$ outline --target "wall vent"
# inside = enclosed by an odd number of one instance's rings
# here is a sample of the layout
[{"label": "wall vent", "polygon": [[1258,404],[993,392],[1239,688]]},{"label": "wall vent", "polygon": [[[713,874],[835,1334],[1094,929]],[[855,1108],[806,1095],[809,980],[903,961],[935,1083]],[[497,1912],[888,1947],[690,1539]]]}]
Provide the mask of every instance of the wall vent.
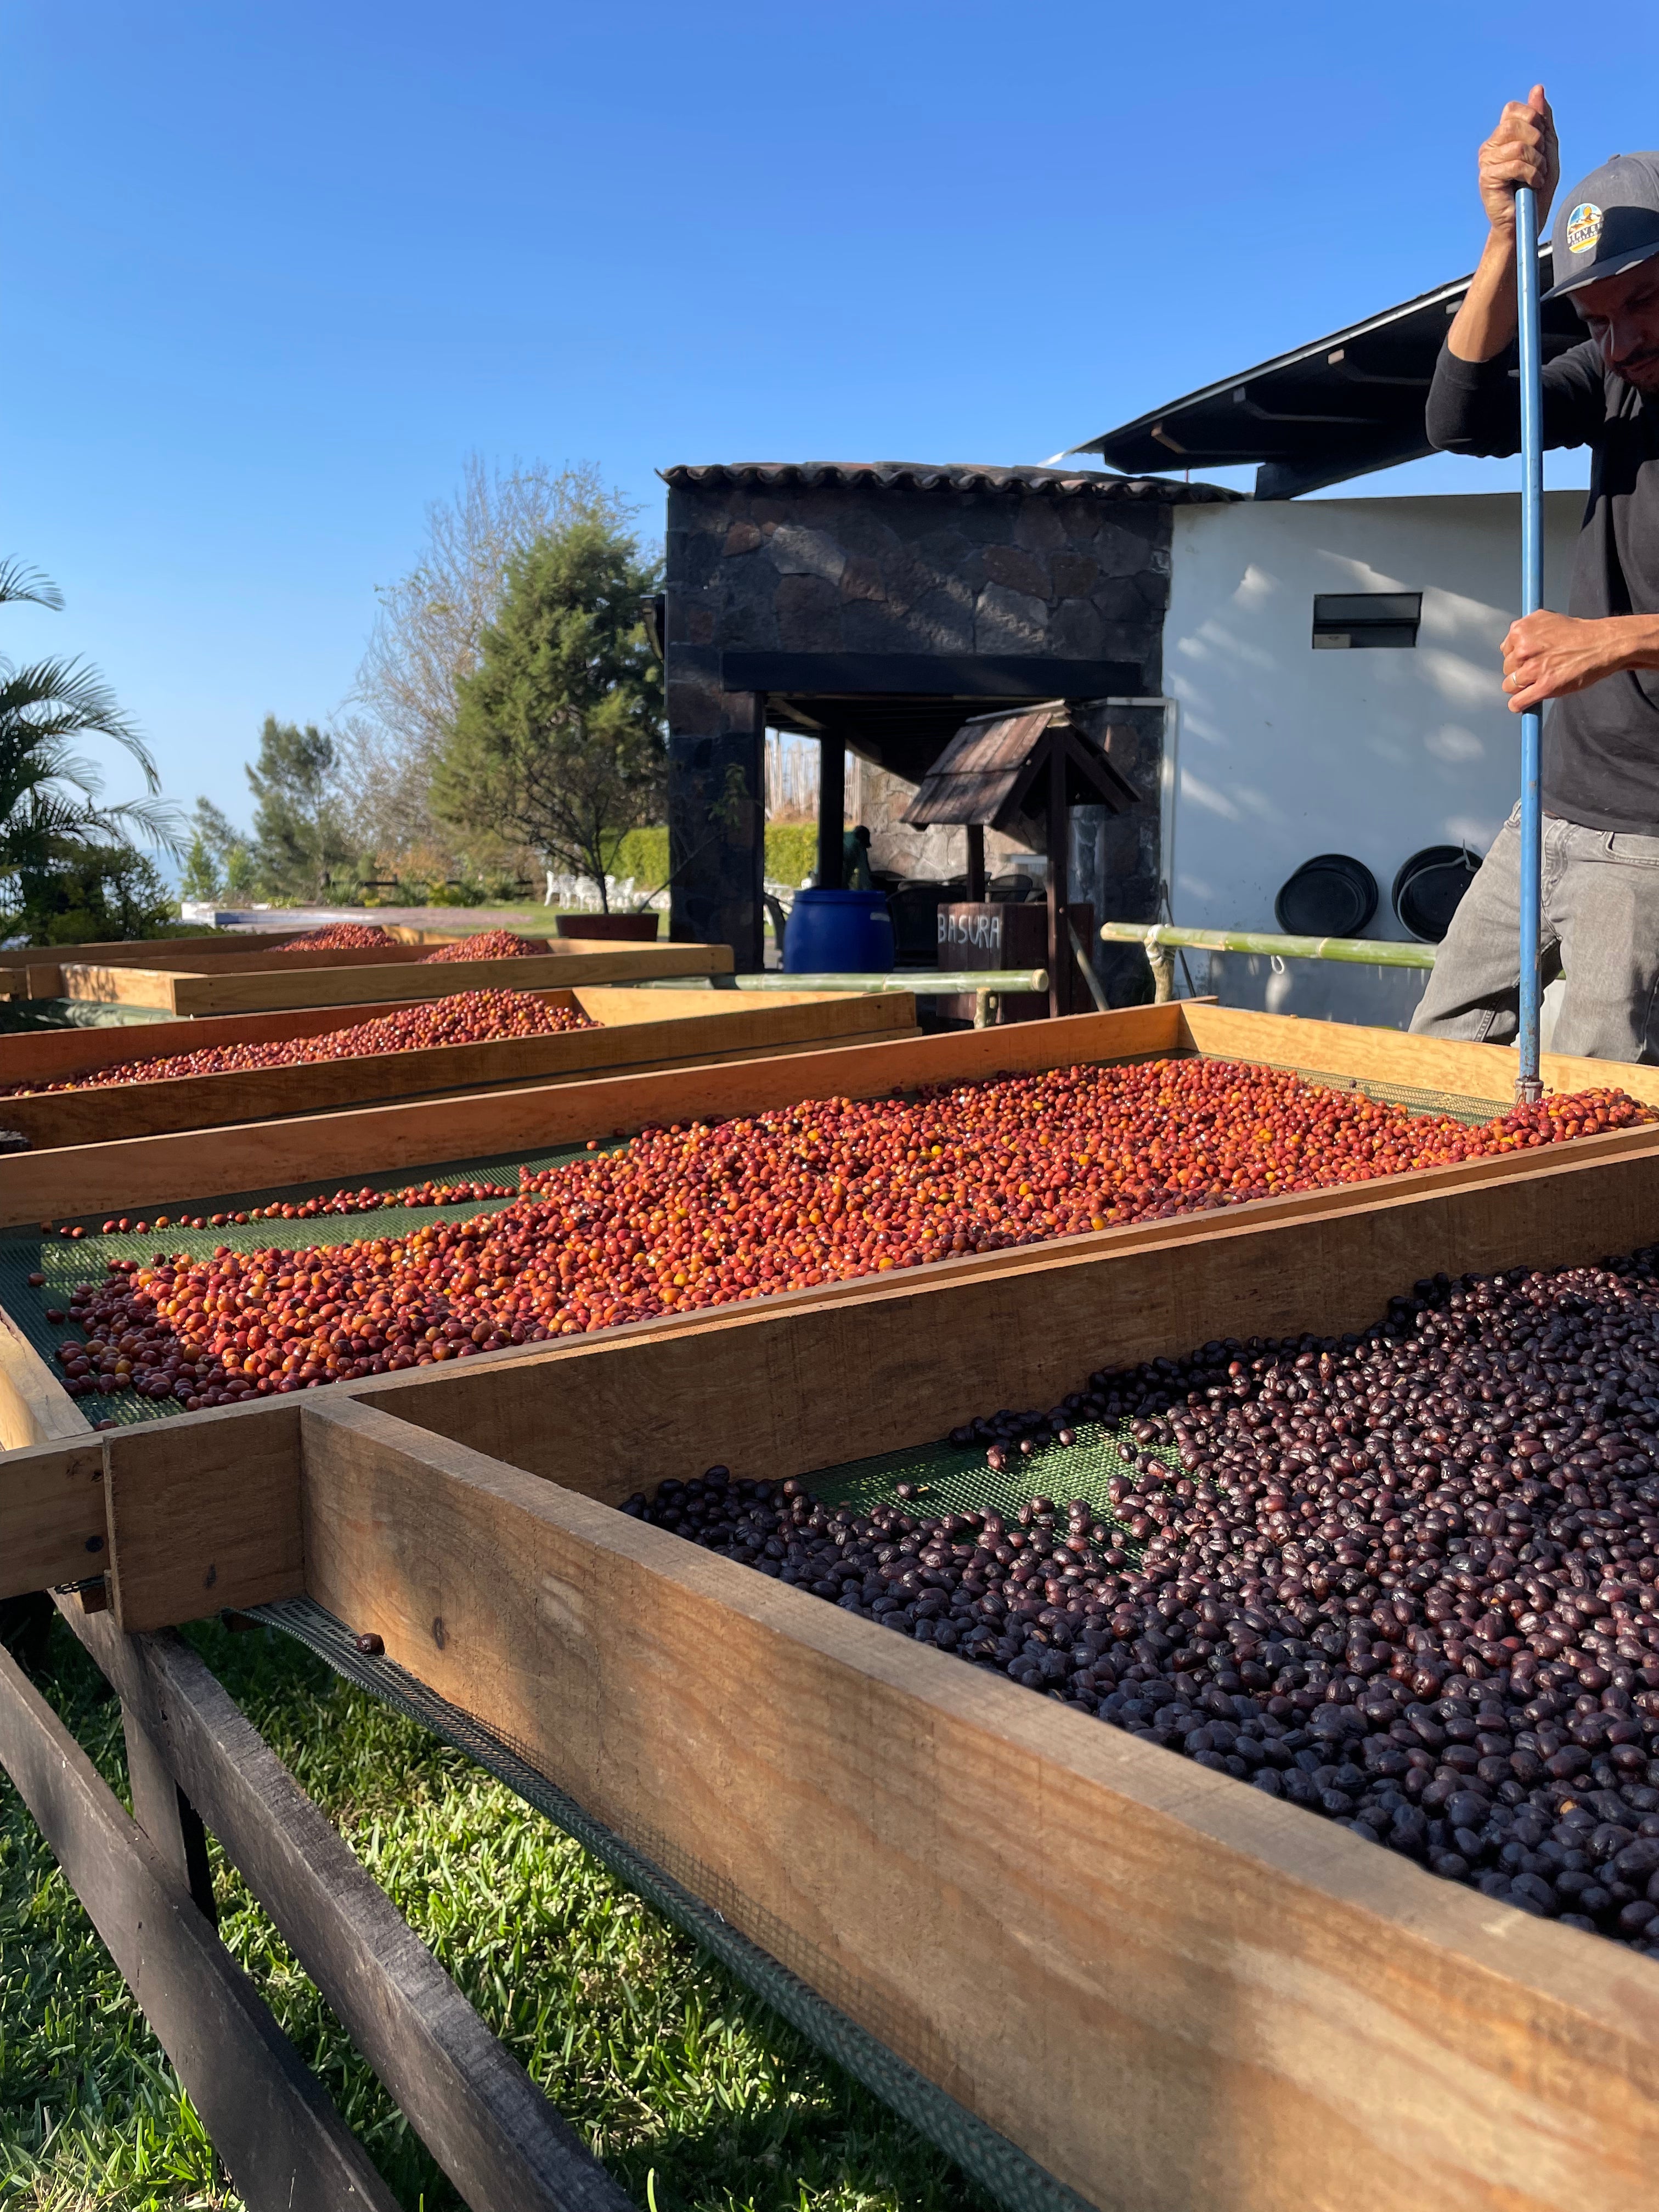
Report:
[{"label": "wall vent", "polygon": [[1422,594],[1419,592],[1388,592],[1384,593],[1316,595],[1314,601],[1312,645],[1315,649],[1414,648],[1420,621]]}]

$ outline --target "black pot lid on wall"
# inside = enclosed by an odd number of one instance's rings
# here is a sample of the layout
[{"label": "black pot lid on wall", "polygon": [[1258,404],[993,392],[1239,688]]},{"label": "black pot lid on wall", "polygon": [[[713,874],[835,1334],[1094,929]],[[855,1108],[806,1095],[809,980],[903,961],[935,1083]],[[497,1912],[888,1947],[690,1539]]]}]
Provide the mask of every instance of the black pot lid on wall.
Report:
[{"label": "black pot lid on wall", "polygon": [[1414,853],[1401,866],[1395,878],[1391,896],[1394,910],[1402,927],[1420,941],[1437,943],[1444,939],[1455,912],[1480,864],[1479,856],[1462,846],[1434,845]]},{"label": "black pot lid on wall", "polygon": [[1274,901],[1274,913],[1280,929],[1289,935],[1352,938],[1363,936],[1376,910],[1380,892],[1374,875],[1364,863],[1346,854],[1320,854],[1303,863],[1282,885]]}]

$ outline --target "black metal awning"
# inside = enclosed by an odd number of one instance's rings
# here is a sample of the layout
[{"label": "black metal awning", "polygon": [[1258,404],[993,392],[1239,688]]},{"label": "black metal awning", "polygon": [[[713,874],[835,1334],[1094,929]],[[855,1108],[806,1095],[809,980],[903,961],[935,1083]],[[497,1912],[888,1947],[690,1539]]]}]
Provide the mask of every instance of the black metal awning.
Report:
[{"label": "black metal awning", "polygon": [[[1423,417],[1427,392],[1449,324],[1464,298],[1471,278],[1465,276],[1261,365],[1167,404],[1073,450],[1101,456],[1113,467],[1134,475],[1175,467],[1205,469],[1257,464],[1256,496],[1282,500],[1427,454]],[[1570,299],[1545,303],[1542,311],[1543,352],[1548,361],[1584,339],[1584,328]],[[1552,283],[1552,252],[1547,245],[1540,254],[1541,288]]]}]

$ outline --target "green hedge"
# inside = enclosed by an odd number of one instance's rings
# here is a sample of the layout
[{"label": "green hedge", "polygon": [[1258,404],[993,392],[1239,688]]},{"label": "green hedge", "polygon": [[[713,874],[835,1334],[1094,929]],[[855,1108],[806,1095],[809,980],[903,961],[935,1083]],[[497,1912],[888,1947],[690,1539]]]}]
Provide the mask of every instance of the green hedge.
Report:
[{"label": "green hedge", "polygon": [[765,874],[770,879],[799,886],[806,874],[816,870],[817,855],[817,831],[816,823],[768,823],[765,832]]},{"label": "green hedge", "polygon": [[[817,828],[813,823],[768,823],[765,831],[765,873],[768,878],[797,886],[817,863]],[[665,826],[632,830],[620,840],[611,872],[620,878],[633,878],[641,895],[666,883],[668,873],[668,833]]]},{"label": "green hedge", "polygon": [[610,872],[620,878],[633,878],[641,896],[666,883],[668,870],[668,834],[666,825],[636,829],[627,833],[620,842]]}]

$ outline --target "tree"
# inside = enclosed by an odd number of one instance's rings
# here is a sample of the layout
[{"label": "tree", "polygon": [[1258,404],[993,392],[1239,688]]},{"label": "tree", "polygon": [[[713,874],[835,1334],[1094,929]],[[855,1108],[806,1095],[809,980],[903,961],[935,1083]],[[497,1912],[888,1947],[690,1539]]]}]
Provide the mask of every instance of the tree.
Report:
[{"label": "tree", "polygon": [[180,897],[185,902],[216,902],[223,893],[222,876],[198,830],[192,835],[185,859],[180,878]]},{"label": "tree", "polygon": [[182,897],[203,901],[247,897],[253,889],[257,869],[248,840],[211,800],[198,796],[191,817],[191,836],[180,884]]},{"label": "tree", "polygon": [[[361,846],[395,859],[424,848],[460,860],[453,825],[435,815],[430,799],[434,767],[455,732],[460,683],[477,668],[483,633],[499,614],[508,564],[541,538],[584,520],[625,531],[636,513],[604,489],[597,468],[583,463],[555,472],[537,463],[491,470],[476,453],[466,459],[455,496],[427,508],[426,541],[416,566],[398,581],[379,591],[380,611],[348,703],[356,710],[343,728],[352,830]],[[493,823],[471,834],[499,851],[503,841]]]},{"label": "tree", "polygon": [[477,668],[457,681],[457,726],[436,761],[431,795],[439,815],[463,828],[497,824],[545,858],[596,880],[605,905],[605,872],[622,835],[653,817],[660,805],[665,763],[660,668],[645,635],[640,603],[657,585],[657,566],[644,562],[631,532],[596,518],[580,518],[548,534],[509,562],[500,616],[483,634]]},{"label": "tree", "polygon": [[76,844],[52,869],[27,876],[20,917],[31,943],[45,945],[94,944],[162,934],[177,918],[173,900],[156,866],[145,854],[127,845]]},{"label": "tree", "polygon": [[[52,911],[55,902],[47,880],[99,845],[129,847],[133,837],[176,853],[179,844],[177,814],[158,799],[160,780],[149,748],[98,673],[76,659],[45,661],[21,667],[0,659],[0,921],[14,927],[28,914]],[[76,739],[101,736],[118,744],[140,767],[147,796],[118,804],[101,804],[102,781],[94,764],[72,750]],[[55,585],[15,562],[0,562],[0,604],[29,603],[58,611],[64,603]]]},{"label": "tree", "polygon": [[318,898],[325,895],[332,875],[349,872],[354,851],[346,836],[337,779],[337,755],[333,739],[313,726],[280,722],[268,714],[262,727],[258,759],[245,771],[256,801],[252,845],[254,873],[262,888],[278,898]]}]

